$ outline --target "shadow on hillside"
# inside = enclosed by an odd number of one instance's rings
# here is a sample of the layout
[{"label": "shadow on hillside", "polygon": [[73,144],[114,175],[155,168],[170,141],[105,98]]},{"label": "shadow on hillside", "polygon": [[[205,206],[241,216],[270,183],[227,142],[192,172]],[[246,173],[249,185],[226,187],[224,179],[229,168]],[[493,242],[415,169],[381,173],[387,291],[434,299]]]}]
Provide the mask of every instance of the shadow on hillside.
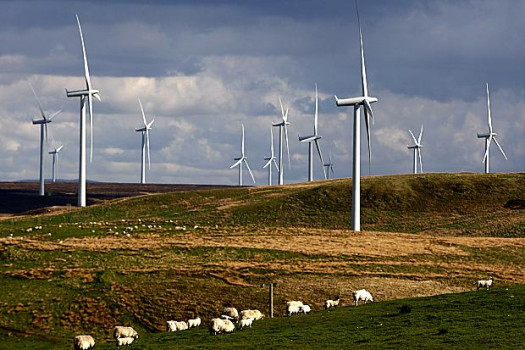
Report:
[{"label": "shadow on hillside", "polygon": [[514,199],[507,201],[507,203],[505,204],[505,208],[514,209],[514,210],[525,209],[525,200],[521,199]]}]

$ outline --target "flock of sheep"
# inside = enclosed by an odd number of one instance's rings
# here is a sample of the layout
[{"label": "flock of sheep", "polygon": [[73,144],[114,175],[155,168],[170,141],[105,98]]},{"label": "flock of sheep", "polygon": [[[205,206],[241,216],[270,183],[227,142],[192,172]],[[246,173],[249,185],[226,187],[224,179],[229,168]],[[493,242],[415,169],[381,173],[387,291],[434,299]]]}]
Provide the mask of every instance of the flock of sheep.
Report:
[{"label": "flock of sheep", "polygon": [[[251,328],[254,321],[264,318],[264,315],[258,310],[244,310],[239,313],[235,307],[225,307],[219,317],[211,319],[208,326],[209,333],[213,335],[228,333],[232,333],[236,328],[234,322],[238,324],[237,329]],[[131,327],[116,326],[113,333],[118,348],[130,345],[139,337],[137,332]],[[166,332],[182,331],[192,328],[200,327],[202,322],[200,317],[184,321],[180,321],[170,320],[166,322]],[[308,304],[304,304],[302,301],[288,301],[286,304],[286,315],[290,316],[301,313],[306,314],[310,313],[312,309]],[[74,350],[88,350],[93,348],[95,344],[94,338],[90,335],[79,335],[74,338]],[[375,301],[372,294],[365,289],[352,292],[354,306],[357,306],[361,300],[364,304]],[[487,279],[478,280],[474,283],[478,290],[482,288],[488,289],[492,286],[493,278],[491,277]],[[337,295],[334,299],[325,300],[324,305],[325,311],[340,305],[340,299]]]}]

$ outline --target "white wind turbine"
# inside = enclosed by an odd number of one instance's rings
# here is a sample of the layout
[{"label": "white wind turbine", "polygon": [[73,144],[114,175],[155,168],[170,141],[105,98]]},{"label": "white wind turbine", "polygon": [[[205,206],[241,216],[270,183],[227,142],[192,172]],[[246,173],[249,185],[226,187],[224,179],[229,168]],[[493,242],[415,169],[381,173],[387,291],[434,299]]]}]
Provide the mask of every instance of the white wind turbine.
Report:
[{"label": "white wind turbine", "polygon": [[230,168],[230,169],[236,167],[238,164],[239,168],[239,186],[243,186],[242,179],[243,181],[243,172],[242,174],[243,163],[245,164],[249,172],[254,183],[256,182],[255,180],[252,172],[247,161],[247,157],[245,155],[245,147],[244,126],[242,123],[242,129],[241,150],[241,157],[233,159],[237,161],[237,162],[233,164]]},{"label": "white wind turbine", "polygon": [[273,127],[279,127],[279,163],[278,167],[279,175],[279,179],[278,184],[283,186],[284,182],[284,174],[283,153],[283,130],[285,135],[288,157],[289,169],[290,167],[290,157],[288,137],[287,126],[291,124],[288,121],[288,108],[284,111],[281,99],[279,98],[282,116],[282,121],[277,123],[272,123]]},{"label": "white wind turbine", "polygon": [[412,137],[414,142],[414,146],[408,146],[408,149],[413,149],[413,173],[417,175],[417,165],[418,161],[417,161],[419,158],[420,169],[420,173],[423,173],[422,166],[421,148],[422,148],[421,142],[423,131],[423,126],[422,124],[420,133],[418,139],[416,139],[414,135],[410,129],[409,128],[409,132]]},{"label": "white wind turbine", "polygon": [[82,90],[69,91],[66,89],[67,97],[80,97],[80,108],[79,159],[79,172],[78,195],[78,206],[82,207],[86,206],[86,112],[85,108],[87,99],[90,123],[90,138],[91,142],[90,149],[90,161],[92,160],[93,142],[93,122],[92,97],[96,98],[100,101],[99,91],[92,88],[85,46],[81,27],[78,15],[76,17],[80,36],[83,55],[85,81],[86,83],[86,88]]},{"label": "white wind turbine", "polygon": [[[369,167],[371,161],[370,138],[370,117],[373,121],[373,114],[371,104],[379,100],[375,97],[369,96],[365,64],[363,41],[361,28],[359,20],[359,14],[357,10],[357,16],[359,28],[361,63],[361,72],[362,96],[342,99],[335,96],[336,106],[354,106],[354,112],[353,148],[353,173],[352,177],[353,181],[352,202],[352,216],[351,229],[355,231],[360,231],[360,107],[363,106],[368,144]],[[356,3],[356,11],[357,9],[357,1]]]},{"label": "white wind turbine", "polygon": [[318,97],[317,84],[315,84],[316,92],[315,110],[314,119],[314,134],[310,136],[306,136],[304,137],[298,136],[300,142],[308,142],[309,149],[308,154],[308,180],[309,182],[313,181],[313,143],[315,143],[316,148],[320,158],[321,164],[323,167],[324,177],[326,180],[327,176],[326,171],[324,167],[324,162],[319,144],[319,141],[322,137],[318,135]]},{"label": "white wind turbine", "polygon": [[330,170],[332,173],[332,175],[336,175],[334,173],[332,160],[331,157],[331,151],[329,154],[329,159],[328,163],[323,164],[323,165],[325,168],[325,172],[327,176],[325,177],[328,179],[330,179]]},{"label": "white wind turbine", "polygon": [[274,164],[277,170],[278,171],[279,171],[279,167],[276,162],[275,160],[276,158],[274,154],[273,133],[273,127],[271,127],[270,129],[271,141],[270,146],[271,153],[270,157],[266,157],[263,159],[269,161],[262,167],[264,168],[268,167],[268,185],[272,185],[272,164]]},{"label": "white wind turbine", "polygon": [[53,151],[47,152],[52,155],[52,182],[55,183],[56,181],[56,176],[58,164],[58,155],[60,151],[63,147],[63,145],[62,145],[57,148],[56,147]]},{"label": "white wind turbine", "polygon": [[138,99],[142,114],[144,127],[140,128],[136,128],[135,131],[142,133],[142,145],[141,150],[142,148],[141,161],[141,184],[146,184],[146,168],[145,164],[146,158],[146,154],[147,152],[148,168],[150,170],[150,149],[149,132],[152,128],[151,127],[155,119],[148,123],[146,119],[142,104],[141,105],[140,97]]},{"label": "white wind turbine", "polygon": [[29,84],[32,91],[38,104],[40,112],[42,119],[33,119],[32,122],[35,125],[40,125],[40,163],[39,186],[39,195],[44,197],[45,193],[44,165],[44,141],[47,146],[48,138],[48,128],[47,124],[51,123],[53,118],[61,112],[60,110],[47,117],[46,116],[38,97],[36,93],[31,84]]},{"label": "white wind turbine", "polygon": [[478,132],[477,137],[480,138],[485,138],[485,152],[483,160],[485,164],[485,173],[489,173],[489,153],[491,141],[494,140],[494,141],[503,155],[507,161],[507,157],[501,146],[496,138],[497,134],[493,132],[491,117],[490,98],[489,90],[489,86],[486,82],[487,101],[488,119],[488,127],[489,129],[488,133],[480,134]]}]

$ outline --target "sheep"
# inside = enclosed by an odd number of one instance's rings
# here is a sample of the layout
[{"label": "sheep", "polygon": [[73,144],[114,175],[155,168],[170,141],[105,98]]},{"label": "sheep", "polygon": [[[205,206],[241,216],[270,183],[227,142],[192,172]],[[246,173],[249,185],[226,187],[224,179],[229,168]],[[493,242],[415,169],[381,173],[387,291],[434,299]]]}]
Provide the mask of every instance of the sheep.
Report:
[{"label": "sheep", "polygon": [[166,331],[169,332],[173,332],[177,331],[177,326],[176,321],[170,320],[169,319],[166,323]]},{"label": "sheep", "polygon": [[256,319],[254,320],[259,320],[263,318],[264,318],[264,314],[263,314],[258,310],[244,310],[240,312],[240,315],[241,319],[252,318]]},{"label": "sheep", "polygon": [[301,306],[304,304],[300,301],[288,301],[286,305],[289,306]]},{"label": "sheep", "polygon": [[333,307],[334,308],[339,305],[340,301],[339,295],[334,298],[334,300],[330,299],[329,300],[325,300],[324,306],[326,310],[327,310]]},{"label": "sheep", "polygon": [[77,335],[74,339],[74,349],[77,350],[88,350],[93,348],[95,344],[94,338],[90,335]]},{"label": "sheep", "polygon": [[114,335],[115,339],[121,338],[132,337],[136,339],[139,337],[137,332],[131,327],[119,326],[115,326],[114,329]]},{"label": "sheep", "polygon": [[253,323],[254,319],[255,318],[250,317],[248,318],[242,318],[240,321],[240,325],[238,326],[242,329],[248,327],[252,328],[251,327]]},{"label": "sheep", "polygon": [[235,326],[234,325],[230,320],[226,320],[218,318],[215,318],[210,321],[209,328],[209,330],[210,334],[214,335],[222,333],[230,333],[234,331],[235,330]]},{"label": "sheep", "polygon": [[490,279],[479,280],[474,283],[477,286],[477,290],[484,288],[487,290],[492,286],[493,281],[493,277],[488,278]]},{"label": "sheep", "polygon": [[176,322],[177,328],[180,331],[189,329],[188,328],[188,324],[184,321],[178,321],[180,322]]},{"label": "sheep", "polygon": [[222,314],[219,318],[224,320],[228,320],[233,321],[235,320],[234,317],[232,317],[227,315]]},{"label": "sheep", "polygon": [[298,314],[300,312],[302,305],[301,306],[293,305],[288,305],[286,309],[286,312],[287,316],[290,316],[294,314]]},{"label": "sheep", "polygon": [[239,318],[239,314],[236,308],[232,307],[225,307],[223,310],[222,315],[224,315],[232,317],[236,322]]},{"label": "sheep", "polygon": [[190,319],[187,321],[188,327],[188,328],[199,327],[201,325],[201,321],[200,317],[198,317],[194,319]]},{"label": "sheep", "polygon": [[354,291],[353,294],[353,299],[356,307],[361,299],[363,301],[365,305],[368,301],[373,302],[374,300],[372,296],[369,292],[364,289],[360,289],[362,290]]},{"label": "sheep", "polygon": [[117,348],[120,348],[118,347],[123,346],[132,345],[132,344],[135,339],[136,338],[130,337],[125,337],[121,338],[117,338],[116,341]]},{"label": "sheep", "polygon": [[299,311],[304,313],[305,314],[309,313],[310,311],[311,313],[311,307],[309,305],[305,304],[300,307],[299,306]]}]

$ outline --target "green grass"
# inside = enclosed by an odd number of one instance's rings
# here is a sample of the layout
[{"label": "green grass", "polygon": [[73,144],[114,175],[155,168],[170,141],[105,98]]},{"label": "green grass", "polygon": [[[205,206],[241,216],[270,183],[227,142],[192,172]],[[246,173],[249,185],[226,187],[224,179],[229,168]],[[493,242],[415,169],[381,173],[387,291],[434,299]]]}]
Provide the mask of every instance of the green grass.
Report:
[{"label": "green grass", "polygon": [[[455,294],[448,294],[432,297],[407,299],[385,302],[379,302],[357,307],[342,307],[330,312],[322,311],[314,312],[306,316],[297,316],[267,319],[254,323],[253,328],[227,335],[212,336],[207,333],[206,324],[199,329],[173,333],[153,333],[141,331],[139,340],[133,345],[133,349],[239,349],[243,348],[258,349],[304,349],[317,348],[332,349],[407,348],[430,349],[515,349],[523,347],[525,343],[525,335],[521,325],[525,324],[525,285],[517,285],[506,288],[498,288],[488,291],[470,292]],[[3,349],[41,349],[54,348],[50,342],[33,338],[23,341],[0,330],[0,341]],[[114,344],[107,335],[97,338],[97,349],[114,349]],[[54,339],[58,348],[69,346],[69,339]]]}]

